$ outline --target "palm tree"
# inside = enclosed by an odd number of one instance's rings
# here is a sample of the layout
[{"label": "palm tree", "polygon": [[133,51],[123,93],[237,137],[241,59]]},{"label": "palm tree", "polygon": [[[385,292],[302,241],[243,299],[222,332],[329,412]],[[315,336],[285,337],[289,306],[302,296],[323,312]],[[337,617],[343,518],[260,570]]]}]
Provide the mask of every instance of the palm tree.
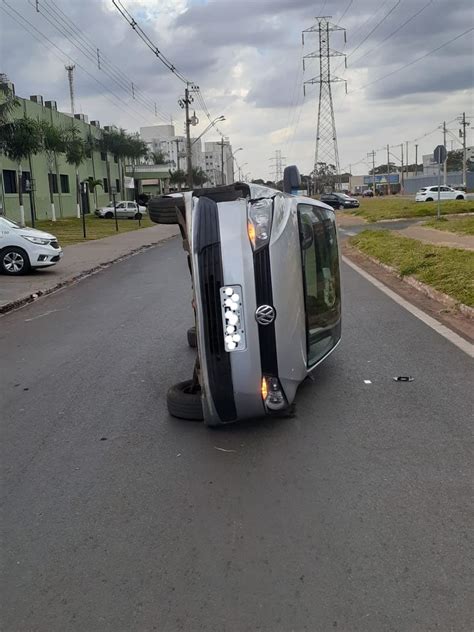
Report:
[{"label": "palm tree", "polygon": [[78,131],[74,126],[67,132],[66,159],[69,165],[74,165],[76,169],[76,200],[77,218],[80,218],[81,214],[80,199],[80,190],[79,167],[86,157],[86,146]]},{"label": "palm tree", "polygon": [[58,183],[57,160],[57,153],[64,153],[66,148],[66,138],[64,129],[55,127],[53,124],[46,121],[41,121],[40,125],[43,141],[43,147],[46,154],[48,166],[49,188],[50,195],[51,213],[52,221],[56,221],[56,217],[54,201],[53,172],[54,165],[56,168],[56,180]]},{"label": "palm tree", "polygon": [[153,151],[148,153],[148,156],[151,160],[154,165],[162,164],[166,164],[168,162],[167,157],[167,156],[164,152],[160,151]]},{"label": "palm tree", "polygon": [[192,169],[192,179],[195,185],[201,186],[205,184],[205,183],[209,181],[209,177],[205,171],[203,171],[201,167],[196,167]]},{"label": "palm tree", "polygon": [[181,191],[182,186],[186,181],[186,174],[183,170],[179,169],[174,170],[176,171],[169,171],[170,177],[170,183],[176,185],[177,185],[179,191]]},{"label": "palm tree", "polygon": [[[13,122],[3,124],[0,128],[0,148],[5,154],[9,158],[17,163],[17,186],[19,198],[20,214],[20,225],[25,226],[25,217],[23,199],[23,194],[22,161],[30,158],[32,154],[38,153],[42,148],[42,133],[38,122],[25,116]],[[32,225],[34,226],[34,212],[32,207],[30,208]]]},{"label": "palm tree", "polygon": [[19,100],[15,96],[13,91],[9,83],[8,78],[4,73],[0,73],[0,95],[1,99],[0,108],[0,126],[6,125],[10,119],[12,113],[19,104]]}]

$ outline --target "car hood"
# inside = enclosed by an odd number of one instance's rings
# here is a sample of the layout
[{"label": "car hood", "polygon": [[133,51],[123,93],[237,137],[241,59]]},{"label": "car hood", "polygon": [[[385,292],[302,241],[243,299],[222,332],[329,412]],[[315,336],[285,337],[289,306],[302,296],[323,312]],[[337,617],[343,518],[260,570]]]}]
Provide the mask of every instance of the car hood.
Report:
[{"label": "car hood", "polygon": [[23,236],[34,237],[39,237],[45,239],[56,240],[57,238],[53,235],[49,233],[37,229],[31,228],[22,228],[18,230],[18,234]]}]

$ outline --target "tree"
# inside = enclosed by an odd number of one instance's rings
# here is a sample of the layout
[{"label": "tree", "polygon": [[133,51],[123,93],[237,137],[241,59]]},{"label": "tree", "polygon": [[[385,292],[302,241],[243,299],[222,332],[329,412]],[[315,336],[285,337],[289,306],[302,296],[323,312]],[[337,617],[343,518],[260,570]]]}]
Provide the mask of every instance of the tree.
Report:
[{"label": "tree", "polygon": [[196,167],[192,169],[192,179],[194,184],[199,186],[203,186],[205,183],[209,181],[209,177],[205,171],[203,171],[201,167]]},{"label": "tree", "polygon": [[80,218],[81,214],[80,199],[80,190],[79,167],[86,157],[87,155],[86,145],[78,130],[73,126],[66,134],[66,160],[70,165],[74,165],[76,170],[76,198],[77,218]]},{"label": "tree", "polygon": [[57,153],[65,153],[66,145],[66,141],[65,130],[54,126],[53,124],[46,121],[42,121],[39,123],[41,131],[43,143],[43,148],[46,154],[48,166],[48,174],[52,222],[56,221],[56,217],[54,201],[53,168],[56,176],[56,182],[58,182],[57,161]]},{"label": "tree", "polygon": [[124,158],[135,160],[147,155],[148,151],[148,147],[144,141],[137,137],[129,134],[123,129],[118,130],[113,130],[104,132],[102,143],[103,150],[112,153],[118,160],[122,191],[125,187]]},{"label": "tree", "polygon": [[[12,122],[4,124],[0,127],[0,147],[7,157],[14,161],[17,165],[17,188],[19,197],[20,215],[20,225],[25,226],[25,219],[23,199],[23,183],[21,162],[42,150],[42,134],[38,122],[25,116]],[[31,215],[32,225],[34,225],[34,211],[31,207]]]},{"label": "tree", "polygon": [[181,191],[182,186],[186,181],[186,174],[183,170],[179,169],[178,169],[174,171],[169,170],[170,178],[170,183],[176,185],[179,191]]},{"label": "tree", "polygon": [[152,151],[148,153],[148,155],[149,159],[153,162],[151,163],[156,165],[160,164],[167,164],[168,162],[168,158],[166,154],[164,152],[160,151]]},{"label": "tree", "polygon": [[9,84],[8,77],[4,74],[0,72],[0,127],[8,123],[13,112],[19,104],[19,100],[15,96],[13,91]]},{"label": "tree", "polygon": [[324,192],[325,187],[330,187],[332,190],[335,186],[337,177],[336,168],[334,164],[328,164],[324,162],[318,162],[315,167],[313,174],[315,181],[315,189],[314,193],[318,192],[320,193]]}]

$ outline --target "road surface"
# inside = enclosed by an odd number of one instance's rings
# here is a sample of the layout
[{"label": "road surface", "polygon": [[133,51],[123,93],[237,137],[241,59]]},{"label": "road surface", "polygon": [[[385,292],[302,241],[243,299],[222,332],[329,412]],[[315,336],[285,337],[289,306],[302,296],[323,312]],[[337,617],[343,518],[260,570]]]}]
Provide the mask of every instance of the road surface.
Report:
[{"label": "road surface", "polygon": [[[342,345],[297,395],[297,415],[291,419],[255,421],[217,430],[168,417],[164,395],[169,384],[190,376],[194,354],[186,345],[186,328],[191,325],[190,291],[184,254],[176,239],[118,264],[78,284],[0,319],[2,450],[3,601],[1,628],[3,632],[226,632],[329,632],[411,632],[472,630],[472,542],[468,537],[472,508],[471,360],[460,350],[402,308],[351,269],[344,265],[344,324]],[[411,384],[392,381],[397,375],[413,375]]]}]

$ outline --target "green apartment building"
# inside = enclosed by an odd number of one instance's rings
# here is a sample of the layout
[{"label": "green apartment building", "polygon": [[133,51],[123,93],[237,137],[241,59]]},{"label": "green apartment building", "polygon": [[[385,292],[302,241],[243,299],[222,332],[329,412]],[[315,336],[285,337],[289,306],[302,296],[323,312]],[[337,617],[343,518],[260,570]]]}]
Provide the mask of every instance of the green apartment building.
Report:
[{"label": "green apartment building", "polygon": [[[110,154],[96,150],[79,167],[79,181],[86,181],[90,178],[101,181],[102,186],[96,186],[93,191],[88,191],[83,198],[85,212],[94,213],[95,208],[107,205],[112,198],[112,186],[117,193],[117,199],[134,199],[134,189],[122,191],[118,160]],[[26,224],[31,224],[31,197],[37,219],[51,219],[51,207],[49,187],[48,161],[45,152],[32,156],[30,161],[26,160],[21,164]],[[79,113],[74,116],[59,112],[55,101],[43,101],[42,96],[36,95],[28,99],[18,98],[20,104],[13,113],[18,118],[25,116],[39,120],[45,120],[60,128],[70,128],[73,124],[85,139],[91,136],[97,140],[102,136],[99,121],[93,121],[89,124],[85,115]],[[67,163],[64,154],[57,154],[55,168],[52,175],[52,184],[56,219],[75,217],[77,212],[75,166]],[[0,213],[17,222],[20,218],[20,211],[16,179],[17,165],[0,152]],[[126,166],[125,173],[129,174],[130,168]],[[30,196],[29,189],[30,182],[32,191]]]}]

